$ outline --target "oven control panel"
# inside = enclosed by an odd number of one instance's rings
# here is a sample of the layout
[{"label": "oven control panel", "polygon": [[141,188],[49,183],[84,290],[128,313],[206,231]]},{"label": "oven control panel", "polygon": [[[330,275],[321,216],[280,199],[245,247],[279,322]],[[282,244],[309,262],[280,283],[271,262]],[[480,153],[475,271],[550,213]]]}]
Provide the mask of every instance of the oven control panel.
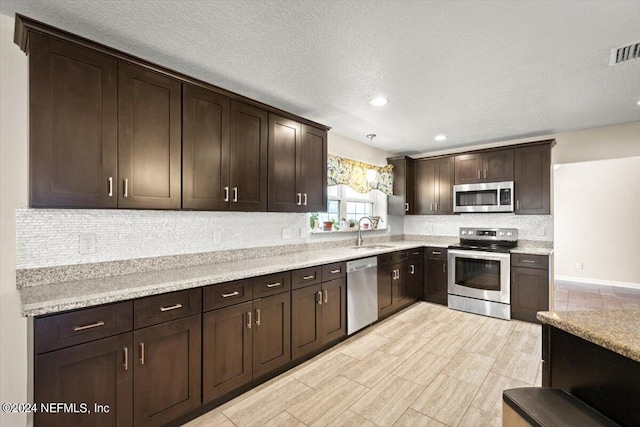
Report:
[{"label": "oven control panel", "polygon": [[461,239],[470,240],[495,241],[517,241],[518,237],[518,230],[513,228],[460,228],[459,236]]}]

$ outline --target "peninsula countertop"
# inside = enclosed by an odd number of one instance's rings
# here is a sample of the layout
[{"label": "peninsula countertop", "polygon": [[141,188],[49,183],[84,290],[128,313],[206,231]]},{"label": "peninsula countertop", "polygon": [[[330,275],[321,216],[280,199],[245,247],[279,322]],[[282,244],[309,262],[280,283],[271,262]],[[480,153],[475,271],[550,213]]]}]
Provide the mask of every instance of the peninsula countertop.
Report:
[{"label": "peninsula countertop", "polygon": [[551,311],[538,313],[537,318],[546,324],[550,325],[638,362],[640,362],[640,310],[610,311],[577,311],[561,312]]}]

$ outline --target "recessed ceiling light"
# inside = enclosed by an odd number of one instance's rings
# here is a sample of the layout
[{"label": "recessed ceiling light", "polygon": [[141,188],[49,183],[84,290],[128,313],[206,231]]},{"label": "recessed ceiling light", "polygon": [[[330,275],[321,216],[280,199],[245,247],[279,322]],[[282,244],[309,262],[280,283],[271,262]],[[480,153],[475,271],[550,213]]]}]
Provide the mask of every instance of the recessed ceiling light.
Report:
[{"label": "recessed ceiling light", "polygon": [[436,138],[433,138],[437,141],[443,141],[447,139],[447,136],[443,134],[440,134],[434,137]]},{"label": "recessed ceiling light", "polygon": [[387,104],[388,100],[384,97],[377,97],[368,102],[373,106],[382,106]]},{"label": "recessed ceiling light", "polygon": [[640,106],[640,101],[639,102],[638,100],[637,105]]}]

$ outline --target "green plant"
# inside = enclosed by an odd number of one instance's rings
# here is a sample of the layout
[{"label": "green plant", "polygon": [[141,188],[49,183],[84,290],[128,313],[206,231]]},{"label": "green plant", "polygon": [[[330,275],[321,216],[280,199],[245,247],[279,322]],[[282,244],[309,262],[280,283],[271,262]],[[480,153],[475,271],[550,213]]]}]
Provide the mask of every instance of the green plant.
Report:
[{"label": "green plant", "polygon": [[316,212],[310,214],[310,228],[313,229],[314,229],[317,219],[318,221],[319,216],[320,215]]},{"label": "green plant", "polygon": [[331,221],[333,225],[333,229],[337,231],[338,229],[339,231],[340,227],[338,221],[337,223],[335,219],[331,219]]}]

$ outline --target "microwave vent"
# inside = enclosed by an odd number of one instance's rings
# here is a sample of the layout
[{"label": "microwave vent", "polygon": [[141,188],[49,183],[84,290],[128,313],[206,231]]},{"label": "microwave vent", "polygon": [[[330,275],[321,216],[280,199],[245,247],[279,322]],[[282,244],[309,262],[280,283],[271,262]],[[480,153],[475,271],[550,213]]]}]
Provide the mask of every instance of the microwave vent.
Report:
[{"label": "microwave vent", "polygon": [[640,41],[631,43],[611,49],[609,66],[612,66],[640,59]]}]

